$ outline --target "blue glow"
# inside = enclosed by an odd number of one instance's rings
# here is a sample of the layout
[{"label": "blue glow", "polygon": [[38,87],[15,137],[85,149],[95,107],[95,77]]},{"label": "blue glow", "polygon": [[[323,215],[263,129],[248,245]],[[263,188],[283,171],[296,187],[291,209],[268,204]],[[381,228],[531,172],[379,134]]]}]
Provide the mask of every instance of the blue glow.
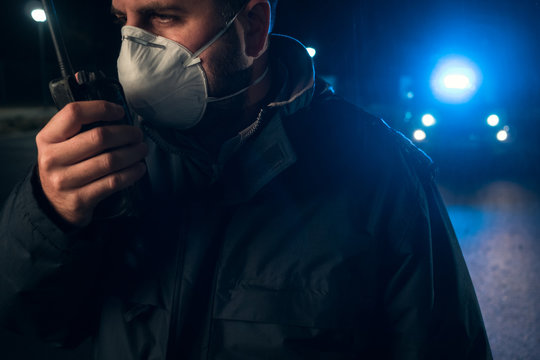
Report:
[{"label": "blue glow", "polygon": [[494,127],[498,126],[500,122],[500,119],[498,115],[494,114],[492,114],[487,118],[487,122],[489,126]]},{"label": "blue glow", "polygon": [[413,116],[411,112],[409,111],[408,110],[405,114],[405,119],[407,120],[411,120]]},{"label": "blue glow", "polygon": [[306,49],[308,53],[310,56],[311,57],[313,58],[316,54],[317,53],[315,49],[311,47],[307,47]]},{"label": "blue glow", "polygon": [[431,78],[431,87],[434,95],[439,101],[452,104],[458,104],[467,102],[472,98],[479,88],[481,83],[481,73],[476,65],[467,58],[459,56],[449,56],[440,60],[433,71]]},{"label": "blue glow", "polygon": [[415,95],[414,94],[412,91],[408,91],[410,92],[407,92],[406,97],[409,99],[413,99]]},{"label": "blue glow", "polygon": [[425,114],[422,118],[422,122],[424,126],[429,127],[430,127],[436,124],[436,120],[434,116],[431,114]]}]

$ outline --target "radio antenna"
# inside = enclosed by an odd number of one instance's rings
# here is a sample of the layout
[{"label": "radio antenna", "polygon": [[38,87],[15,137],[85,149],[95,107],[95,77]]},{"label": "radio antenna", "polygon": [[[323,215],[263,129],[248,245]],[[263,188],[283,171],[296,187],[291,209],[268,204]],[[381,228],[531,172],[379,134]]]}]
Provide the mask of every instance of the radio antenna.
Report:
[{"label": "radio antenna", "polygon": [[54,5],[53,0],[42,0],[43,8],[45,12],[50,31],[62,77],[66,78],[67,77],[74,74],[74,72],[65,46]]}]

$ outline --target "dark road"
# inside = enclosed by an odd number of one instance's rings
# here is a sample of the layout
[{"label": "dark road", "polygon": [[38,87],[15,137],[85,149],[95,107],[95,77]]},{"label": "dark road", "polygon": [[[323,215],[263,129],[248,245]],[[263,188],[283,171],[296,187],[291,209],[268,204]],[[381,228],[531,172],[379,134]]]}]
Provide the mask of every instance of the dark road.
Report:
[{"label": "dark road", "polygon": [[[494,179],[468,182],[465,178],[460,181],[440,179],[440,189],[445,200],[476,288],[495,359],[508,360],[518,359],[527,360],[540,359],[540,291],[540,282],[537,277],[540,272],[540,184],[533,179],[514,181]],[[0,180],[0,199],[2,203],[15,182],[25,175],[35,156],[34,133],[25,133],[16,135],[0,135],[0,164],[3,168]],[[26,358],[55,359],[88,358],[86,345],[75,352],[63,352],[48,350],[41,346],[30,346],[19,337],[0,332],[0,345],[9,360]]]},{"label": "dark road", "polygon": [[539,359],[540,349],[540,282],[537,277],[540,272],[540,198],[537,191],[531,190],[527,185],[506,181],[495,181],[486,184],[472,192],[464,194],[441,186],[442,191],[472,277],[483,313],[485,323],[495,359]]}]

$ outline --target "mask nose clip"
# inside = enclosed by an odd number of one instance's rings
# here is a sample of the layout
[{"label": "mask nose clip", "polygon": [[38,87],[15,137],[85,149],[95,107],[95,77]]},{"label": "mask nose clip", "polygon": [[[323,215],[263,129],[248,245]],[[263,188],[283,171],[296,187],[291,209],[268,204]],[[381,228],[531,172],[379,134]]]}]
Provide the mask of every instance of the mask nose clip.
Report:
[{"label": "mask nose clip", "polygon": [[143,39],[127,35],[123,35],[122,38],[122,40],[126,40],[131,41],[144,46],[153,47],[163,49],[167,48],[163,45],[158,44],[147,41]]}]

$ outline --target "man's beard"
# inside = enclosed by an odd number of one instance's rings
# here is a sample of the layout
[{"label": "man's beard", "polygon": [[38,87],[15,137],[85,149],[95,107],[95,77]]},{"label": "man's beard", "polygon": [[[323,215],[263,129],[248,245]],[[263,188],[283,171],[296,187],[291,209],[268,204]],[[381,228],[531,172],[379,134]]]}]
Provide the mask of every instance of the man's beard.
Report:
[{"label": "man's beard", "polygon": [[[208,92],[209,96],[217,98],[224,97],[235,93],[249,86],[252,80],[253,68],[247,65],[240,40],[236,31],[232,27],[224,35],[211,59],[207,64],[207,70]],[[228,136],[232,136],[243,129],[242,117],[247,103],[247,90],[237,95],[227,99],[207,103],[205,114],[200,123],[184,132],[189,134],[206,136],[210,132]]]},{"label": "man's beard", "polygon": [[[224,35],[218,51],[209,64],[208,85],[209,96],[218,98],[225,97],[245,88],[250,84],[253,70],[252,67],[247,67],[243,53],[242,45],[233,26]],[[222,107],[241,106],[245,100],[246,92],[224,101],[213,103],[218,107]]]}]

